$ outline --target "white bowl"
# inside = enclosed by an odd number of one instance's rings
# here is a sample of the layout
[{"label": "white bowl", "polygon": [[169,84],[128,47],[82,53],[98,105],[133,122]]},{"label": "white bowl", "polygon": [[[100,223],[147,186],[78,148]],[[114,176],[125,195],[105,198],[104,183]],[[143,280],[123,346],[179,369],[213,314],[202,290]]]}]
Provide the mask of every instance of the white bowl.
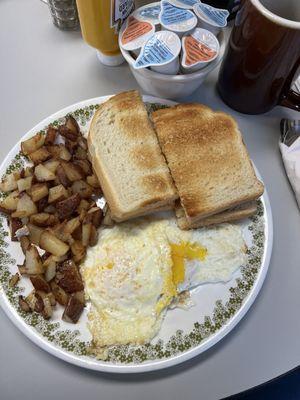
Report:
[{"label": "white bowl", "polygon": [[133,67],[134,59],[129,52],[121,48],[120,46],[122,54],[129,65],[132,73],[144,93],[157,97],[175,100],[182,97],[189,96],[199,88],[205,79],[209,72],[216,68],[223,58],[225,50],[225,40],[224,33],[221,31],[218,36],[218,38],[220,45],[220,51],[218,56],[216,59],[200,70],[189,74],[171,75],[162,74],[151,70],[147,68],[141,69],[134,69]]}]

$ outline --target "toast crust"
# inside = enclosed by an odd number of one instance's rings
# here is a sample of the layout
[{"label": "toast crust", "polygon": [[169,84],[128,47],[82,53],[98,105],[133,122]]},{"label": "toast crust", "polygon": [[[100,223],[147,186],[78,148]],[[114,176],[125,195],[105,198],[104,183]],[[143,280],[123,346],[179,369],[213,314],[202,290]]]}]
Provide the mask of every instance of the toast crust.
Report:
[{"label": "toast crust", "polygon": [[173,107],[155,111],[152,116],[158,138],[179,194],[180,200],[190,226],[196,221],[258,198],[262,194],[264,189],[263,185],[256,177],[254,170],[237,125],[233,118],[222,112],[214,112],[208,107],[198,104],[181,104]]},{"label": "toast crust", "polygon": [[[149,213],[153,211],[173,204],[178,195],[164,158],[162,154],[152,125],[148,117],[147,112],[138,91],[130,91],[118,94],[99,106],[92,120],[88,136],[88,146],[93,162],[93,166],[111,211],[112,218],[117,221],[122,221]],[[103,146],[103,139],[98,136],[106,134],[112,135],[108,139],[112,141],[108,153],[99,145]],[[108,156],[111,151],[114,156],[114,166]],[[131,189],[126,187],[126,179],[131,184]]]},{"label": "toast crust", "polygon": [[183,230],[195,229],[197,228],[204,227],[217,224],[231,222],[247,218],[255,214],[257,210],[257,205],[256,201],[252,201],[239,206],[237,206],[214,215],[200,219],[192,224],[189,223],[187,219],[184,211],[179,202],[175,206],[175,212],[177,220],[178,227]]}]

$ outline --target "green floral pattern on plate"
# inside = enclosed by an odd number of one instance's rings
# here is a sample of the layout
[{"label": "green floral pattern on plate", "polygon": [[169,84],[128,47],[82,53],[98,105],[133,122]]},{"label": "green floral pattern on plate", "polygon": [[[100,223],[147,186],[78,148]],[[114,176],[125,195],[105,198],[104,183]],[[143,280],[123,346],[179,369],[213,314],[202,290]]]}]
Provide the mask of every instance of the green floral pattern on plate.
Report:
[{"label": "green floral pattern on plate", "polygon": [[[197,346],[224,326],[235,314],[241,307],[253,286],[258,274],[264,252],[265,232],[263,209],[262,201],[258,201],[258,211],[250,220],[249,230],[252,234],[252,245],[247,251],[247,264],[241,268],[241,276],[236,280],[234,285],[229,289],[230,293],[228,301],[224,303],[220,300],[216,301],[212,315],[205,317],[203,322],[195,322],[193,328],[189,333],[179,330],[167,341],[160,340],[138,346],[114,346],[109,349],[107,361],[124,364],[133,363],[139,363],[151,360],[168,358]],[[60,330],[60,322],[45,321],[38,313],[26,313],[19,308],[18,297],[23,291],[22,282],[14,287],[9,287],[9,281],[12,275],[9,268],[17,262],[10,255],[8,251],[9,235],[5,216],[0,216],[0,284],[8,300],[27,324],[33,327],[44,338],[62,349],[77,355],[85,356],[89,355],[90,343],[80,340],[80,331]],[[71,113],[82,127],[86,126],[91,119],[98,106],[97,104],[78,109]],[[26,158],[18,153],[7,168],[4,175],[21,168],[26,162]],[[167,107],[160,104],[146,104],[149,113],[159,108]],[[53,121],[50,125],[57,126],[64,122],[65,117]],[[47,127],[40,132],[45,133]],[[2,192],[1,197],[5,196]]]}]

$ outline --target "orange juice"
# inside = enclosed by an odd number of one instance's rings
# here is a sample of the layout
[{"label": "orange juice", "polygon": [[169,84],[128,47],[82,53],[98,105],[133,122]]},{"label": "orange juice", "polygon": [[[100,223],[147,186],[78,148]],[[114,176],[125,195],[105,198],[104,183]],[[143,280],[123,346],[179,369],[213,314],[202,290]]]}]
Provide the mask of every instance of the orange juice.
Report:
[{"label": "orange juice", "polygon": [[97,54],[99,59],[103,64],[112,66],[121,64],[124,61],[118,45],[118,32],[123,22],[134,9],[134,0],[76,0],[82,33],[83,37],[86,42],[97,50]]}]

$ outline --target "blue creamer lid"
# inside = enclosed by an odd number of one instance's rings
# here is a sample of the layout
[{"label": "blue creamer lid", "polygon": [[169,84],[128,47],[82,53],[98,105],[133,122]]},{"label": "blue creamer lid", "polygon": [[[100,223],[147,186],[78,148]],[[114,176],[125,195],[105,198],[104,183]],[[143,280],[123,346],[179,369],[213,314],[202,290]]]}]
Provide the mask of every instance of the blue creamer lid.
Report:
[{"label": "blue creamer lid", "polygon": [[161,5],[161,11],[159,15],[159,20],[162,26],[166,29],[176,32],[184,33],[189,31],[193,29],[197,24],[197,19],[194,13],[189,10],[181,8],[174,6],[171,2],[166,0],[162,0]]},{"label": "blue creamer lid", "polygon": [[193,9],[193,6],[199,2],[199,0],[169,0],[170,3],[177,7],[185,9]]},{"label": "blue creamer lid", "polygon": [[211,25],[218,27],[225,27],[227,24],[227,19],[229,15],[229,14],[228,10],[223,9],[219,9],[203,3],[199,0],[198,0],[198,4],[194,5],[193,9],[198,18],[202,19],[203,20]]},{"label": "blue creamer lid", "polygon": [[170,63],[177,58],[180,52],[181,48],[181,43],[179,37],[174,33],[170,31],[158,31],[144,44],[138,57],[133,65],[134,68],[137,69],[143,68],[151,66],[162,66]]},{"label": "blue creamer lid", "polygon": [[135,10],[132,15],[136,18],[142,21],[146,21],[151,23],[155,25],[159,24],[159,14],[161,10],[161,2],[159,1],[160,2],[156,2],[148,4]]}]

